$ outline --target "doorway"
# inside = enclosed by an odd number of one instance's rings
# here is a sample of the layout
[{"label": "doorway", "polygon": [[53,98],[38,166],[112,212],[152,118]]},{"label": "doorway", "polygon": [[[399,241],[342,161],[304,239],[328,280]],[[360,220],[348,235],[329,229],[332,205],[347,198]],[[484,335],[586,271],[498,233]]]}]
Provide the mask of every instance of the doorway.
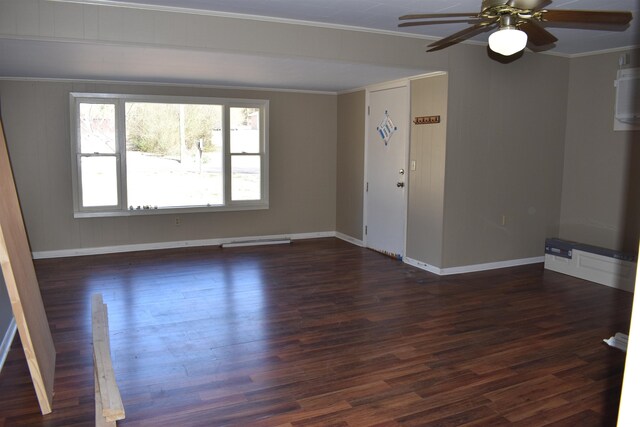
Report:
[{"label": "doorway", "polygon": [[364,236],[365,246],[401,260],[405,253],[406,227],[406,218],[408,174],[407,168],[410,121],[409,114],[409,82],[402,82],[367,90],[368,110],[365,155],[365,189]]}]

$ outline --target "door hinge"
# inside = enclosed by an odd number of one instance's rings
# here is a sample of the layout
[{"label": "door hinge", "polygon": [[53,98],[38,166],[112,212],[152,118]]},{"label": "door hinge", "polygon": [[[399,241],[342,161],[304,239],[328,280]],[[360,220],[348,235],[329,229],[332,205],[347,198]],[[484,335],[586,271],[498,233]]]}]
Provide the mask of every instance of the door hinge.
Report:
[{"label": "door hinge", "polygon": [[365,235],[369,234],[368,233],[368,226],[365,225]]},{"label": "door hinge", "polygon": [[364,191],[368,192],[369,187],[369,183],[367,181],[366,186],[366,190]]},{"label": "door hinge", "polygon": [[368,106],[367,109],[367,115],[370,115],[370,106]]}]

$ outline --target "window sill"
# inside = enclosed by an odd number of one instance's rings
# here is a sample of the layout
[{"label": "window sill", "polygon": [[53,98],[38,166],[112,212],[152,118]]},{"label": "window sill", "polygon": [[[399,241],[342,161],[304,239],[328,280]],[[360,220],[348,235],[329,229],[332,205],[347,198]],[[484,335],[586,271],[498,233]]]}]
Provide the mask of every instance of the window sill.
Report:
[{"label": "window sill", "polygon": [[226,206],[211,206],[195,207],[173,208],[143,209],[104,211],[74,211],[74,218],[88,218],[111,217],[128,217],[154,215],[198,213],[225,212],[257,210],[268,210],[269,206],[268,202],[237,204]]}]

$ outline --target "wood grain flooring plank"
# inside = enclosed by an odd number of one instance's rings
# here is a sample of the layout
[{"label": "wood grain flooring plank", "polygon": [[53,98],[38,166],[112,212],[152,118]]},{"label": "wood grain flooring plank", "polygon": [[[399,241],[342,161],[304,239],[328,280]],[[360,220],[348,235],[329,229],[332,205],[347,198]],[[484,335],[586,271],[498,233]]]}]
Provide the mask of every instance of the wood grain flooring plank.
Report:
[{"label": "wood grain flooring plank", "polygon": [[632,294],[544,270],[540,264],[460,275],[439,277],[333,238],[300,241],[284,246],[225,249],[209,247],[151,251],[35,261],[35,266],[57,353],[55,411],[44,419],[40,414],[18,338],[13,344],[0,377],[0,426],[92,426],[94,410],[90,312],[91,294],[102,293],[109,310],[113,364],[127,416],[118,426],[330,426],[466,425],[470,426],[615,425],[625,354],[601,344],[601,339],[629,328]]}]

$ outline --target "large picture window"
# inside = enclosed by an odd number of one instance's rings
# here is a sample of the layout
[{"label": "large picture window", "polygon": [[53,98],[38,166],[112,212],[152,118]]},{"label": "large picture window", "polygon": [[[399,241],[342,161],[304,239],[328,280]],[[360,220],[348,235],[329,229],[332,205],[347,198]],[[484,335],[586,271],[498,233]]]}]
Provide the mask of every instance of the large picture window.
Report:
[{"label": "large picture window", "polygon": [[268,208],[268,100],[257,100],[71,93],[72,151],[74,158],[73,176],[75,217],[147,214],[189,210],[194,211],[261,209]]}]

